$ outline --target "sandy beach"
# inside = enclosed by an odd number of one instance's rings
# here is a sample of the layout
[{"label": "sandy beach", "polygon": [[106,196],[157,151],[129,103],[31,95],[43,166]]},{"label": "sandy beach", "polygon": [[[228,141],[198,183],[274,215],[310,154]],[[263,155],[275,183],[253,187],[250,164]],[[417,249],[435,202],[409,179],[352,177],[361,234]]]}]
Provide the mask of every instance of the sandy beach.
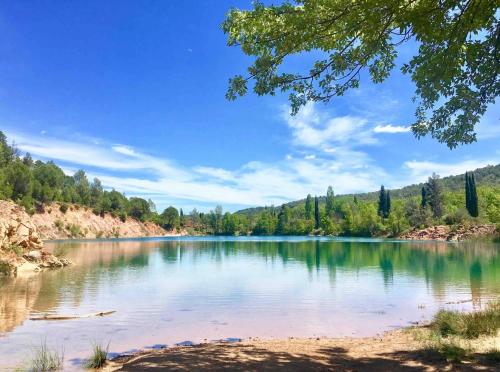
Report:
[{"label": "sandy beach", "polygon": [[[475,371],[479,370],[490,371],[498,370],[498,366],[489,361],[480,353],[475,353],[470,361],[459,363],[448,362],[437,354],[425,349],[412,332],[404,328],[386,333],[381,337],[357,338],[323,338],[271,340],[250,339],[235,343],[210,343],[187,347],[179,347],[140,353],[134,356],[120,358],[111,362],[106,366],[105,371],[122,371],[195,370],[282,371],[330,370],[341,371],[440,371],[444,370]],[[483,349],[500,342],[500,337],[477,340],[477,345],[481,344]]]}]

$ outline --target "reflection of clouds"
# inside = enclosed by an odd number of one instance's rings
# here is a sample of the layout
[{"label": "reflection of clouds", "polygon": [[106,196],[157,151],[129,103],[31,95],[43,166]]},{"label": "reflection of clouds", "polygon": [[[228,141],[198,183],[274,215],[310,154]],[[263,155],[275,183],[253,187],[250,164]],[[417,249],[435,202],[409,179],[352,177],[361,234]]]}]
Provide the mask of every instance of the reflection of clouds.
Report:
[{"label": "reflection of clouds", "polygon": [[[461,243],[407,241],[403,242],[374,241],[367,239],[336,240],[291,238],[295,241],[267,241],[264,237],[257,240],[225,240],[220,238],[180,239],[78,241],[52,242],[46,244],[48,250],[61,252],[75,263],[71,268],[55,271],[47,271],[29,279],[21,278],[2,279],[0,283],[0,332],[8,332],[19,326],[28,315],[30,310],[42,312],[56,312],[63,308],[77,310],[88,301],[89,295],[101,299],[109,292],[114,296],[106,306],[120,306],[130,298],[141,302],[146,311],[160,311],[150,307],[145,289],[161,299],[157,307],[175,300],[186,308],[215,294],[226,301],[241,304],[260,301],[253,295],[273,292],[272,301],[295,301],[279,297],[289,290],[305,293],[315,299],[322,298],[327,291],[339,291],[339,296],[346,287],[369,292],[380,301],[391,292],[403,292],[416,283],[430,289],[437,304],[456,299],[449,295],[472,296],[475,305],[480,305],[483,295],[499,295],[500,279],[497,273],[500,266],[500,252],[498,245],[475,242]],[[345,307],[353,306],[351,297],[339,297]],[[322,273],[327,274],[326,283],[319,283]],[[275,275],[272,286],[266,275]],[[280,280],[280,275],[290,275],[288,280]]]}]

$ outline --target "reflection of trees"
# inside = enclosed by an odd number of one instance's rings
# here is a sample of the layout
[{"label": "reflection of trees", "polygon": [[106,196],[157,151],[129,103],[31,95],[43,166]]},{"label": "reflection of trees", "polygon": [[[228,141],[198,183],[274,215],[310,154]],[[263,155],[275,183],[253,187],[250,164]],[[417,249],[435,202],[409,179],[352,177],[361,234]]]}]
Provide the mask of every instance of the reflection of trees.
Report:
[{"label": "reflection of trees", "polygon": [[0,279],[0,332],[6,332],[21,324],[30,311],[51,312],[63,301],[78,306],[88,288],[98,288],[104,282],[111,285],[120,282],[127,268],[132,268],[133,275],[142,275],[140,271],[147,268],[155,251],[164,264],[171,265],[186,259],[194,262],[208,260],[221,263],[227,258],[238,256],[259,256],[267,262],[280,262],[284,265],[303,265],[311,274],[315,271],[327,271],[331,282],[335,283],[337,271],[378,270],[386,286],[392,285],[395,276],[399,273],[425,280],[432,289],[435,296],[442,298],[448,285],[469,286],[475,306],[480,305],[482,291],[498,294],[500,286],[500,251],[497,245],[478,243],[451,244],[440,242],[400,242],[340,241],[319,239],[312,241],[252,241],[215,239],[211,240],[147,240],[133,240],[86,242],[63,242],[56,245],[48,244],[48,248],[57,249],[76,264],[64,270],[48,271],[31,278],[18,278]]},{"label": "reflection of trees", "polygon": [[479,308],[481,307],[481,297],[482,275],[482,270],[480,261],[475,260],[470,267],[470,284],[473,306]]},{"label": "reflection of trees", "polygon": [[[386,285],[391,285],[394,275],[398,272],[425,280],[433,290],[434,295],[439,298],[445,296],[445,290],[448,285],[470,285],[474,296],[480,297],[481,286],[495,294],[500,286],[500,279],[497,274],[500,263],[500,252],[497,245],[482,243],[471,243],[451,244],[444,242],[378,242],[317,240],[312,241],[231,241],[207,240],[205,241],[178,241],[162,245],[161,249],[162,255],[167,262],[188,257],[194,261],[209,257],[217,261],[236,255],[258,255],[268,260],[279,260],[286,265],[291,261],[302,262],[310,271],[324,269],[328,270],[333,280],[338,269],[357,271],[370,268],[378,268]],[[474,264],[474,271],[470,268]]]}]

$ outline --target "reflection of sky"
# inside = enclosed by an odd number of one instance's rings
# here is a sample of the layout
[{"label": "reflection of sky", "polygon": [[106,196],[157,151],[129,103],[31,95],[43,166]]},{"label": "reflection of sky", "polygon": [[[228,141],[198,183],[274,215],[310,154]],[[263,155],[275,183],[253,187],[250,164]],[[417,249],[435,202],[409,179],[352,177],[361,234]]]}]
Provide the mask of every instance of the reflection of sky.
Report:
[{"label": "reflection of sky", "polygon": [[[65,345],[65,354],[72,357],[84,357],[93,340],[111,341],[111,350],[120,351],[157,343],[171,344],[185,340],[199,341],[229,337],[260,337],[370,335],[430,317],[439,307],[450,301],[469,299],[473,296],[489,296],[494,285],[492,271],[498,268],[498,251],[485,249],[478,252],[473,248],[438,245],[403,245],[396,243],[373,244],[317,242],[273,243],[266,242],[226,243],[218,241],[185,242],[171,241],[167,242],[132,240],[119,242],[87,243],[68,249],[68,256],[77,263],[71,269],[44,273],[32,280],[41,281],[41,290],[29,296],[37,296],[33,310],[63,314],[84,314],[97,311],[116,310],[112,316],[57,322],[40,322],[26,321],[0,340],[0,353],[16,361],[24,347],[44,337],[54,345]],[[472,303],[465,303],[454,307],[469,309]],[[440,267],[440,276],[431,271]],[[28,295],[20,290],[19,298]]]}]

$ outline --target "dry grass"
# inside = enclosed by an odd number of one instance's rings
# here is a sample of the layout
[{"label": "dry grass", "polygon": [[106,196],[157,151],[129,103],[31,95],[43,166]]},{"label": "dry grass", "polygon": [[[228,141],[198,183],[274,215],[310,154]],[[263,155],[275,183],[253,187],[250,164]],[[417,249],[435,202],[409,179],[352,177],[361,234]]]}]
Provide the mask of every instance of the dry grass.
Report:
[{"label": "dry grass", "polygon": [[34,354],[33,358],[29,361],[27,370],[31,372],[39,372],[54,371],[62,369],[63,365],[64,357],[64,353],[60,354],[56,351],[51,350],[47,345],[45,340],[40,345],[34,349]]}]

